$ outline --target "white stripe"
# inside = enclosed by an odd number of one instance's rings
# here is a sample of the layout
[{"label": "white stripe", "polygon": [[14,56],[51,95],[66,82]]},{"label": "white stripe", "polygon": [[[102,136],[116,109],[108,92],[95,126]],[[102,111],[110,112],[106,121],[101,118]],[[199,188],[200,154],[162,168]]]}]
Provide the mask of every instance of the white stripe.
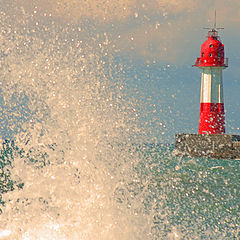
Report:
[{"label": "white stripe", "polygon": [[201,67],[202,71],[201,88],[201,95],[200,102],[203,103],[223,103],[223,93],[222,74],[222,67]]}]

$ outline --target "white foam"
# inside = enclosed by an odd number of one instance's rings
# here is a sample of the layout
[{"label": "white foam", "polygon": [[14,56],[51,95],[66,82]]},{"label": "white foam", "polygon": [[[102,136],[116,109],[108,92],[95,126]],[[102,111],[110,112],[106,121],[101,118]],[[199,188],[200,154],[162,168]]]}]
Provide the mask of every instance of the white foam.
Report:
[{"label": "white foam", "polygon": [[10,236],[12,232],[11,231],[6,229],[7,230],[1,230],[0,228],[0,238],[1,240],[5,238],[5,237],[9,237]]}]

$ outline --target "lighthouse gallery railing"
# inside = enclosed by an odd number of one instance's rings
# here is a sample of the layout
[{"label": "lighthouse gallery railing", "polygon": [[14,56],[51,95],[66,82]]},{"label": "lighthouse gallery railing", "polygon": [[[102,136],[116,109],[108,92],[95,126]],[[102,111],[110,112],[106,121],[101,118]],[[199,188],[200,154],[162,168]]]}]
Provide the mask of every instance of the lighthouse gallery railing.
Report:
[{"label": "lighthouse gallery railing", "polygon": [[[201,65],[201,58],[200,57],[198,58],[197,59],[194,65],[192,66],[197,66],[197,67]],[[221,66],[228,67],[228,58],[224,58],[224,62],[222,65],[218,65]]]}]

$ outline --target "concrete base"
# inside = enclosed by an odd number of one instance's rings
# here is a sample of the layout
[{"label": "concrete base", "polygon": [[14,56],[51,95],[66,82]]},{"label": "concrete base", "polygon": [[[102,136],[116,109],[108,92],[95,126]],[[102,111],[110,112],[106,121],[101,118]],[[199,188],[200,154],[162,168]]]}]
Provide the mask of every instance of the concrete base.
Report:
[{"label": "concrete base", "polygon": [[233,159],[240,158],[240,135],[233,135],[223,134],[219,135],[215,134],[211,135],[201,134],[176,134],[175,139],[176,139],[175,148],[175,154],[180,155],[194,157],[206,157],[220,159]]}]

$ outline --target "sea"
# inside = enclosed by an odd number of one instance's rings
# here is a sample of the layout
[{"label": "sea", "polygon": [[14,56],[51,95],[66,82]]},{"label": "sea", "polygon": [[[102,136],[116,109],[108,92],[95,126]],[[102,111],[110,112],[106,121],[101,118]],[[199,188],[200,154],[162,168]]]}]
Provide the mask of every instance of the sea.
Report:
[{"label": "sea", "polygon": [[[239,213],[240,175],[239,160],[222,160],[202,158],[196,159],[177,157],[173,155],[173,145],[164,145],[148,144],[127,146],[118,144],[113,153],[108,154],[108,159],[114,158],[114,163],[102,158],[101,153],[92,163],[85,158],[84,163],[68,163],[63,160],[57,163],[53,163],[46,152],[34,150],[27,151],[19,148],[12,141],[4,141],[1,153],[1,222],[0,239],[127,239],[239,239],[240,235],[239,229],[240,217]],[[24,178],[11,177],[15,164],[22,167],[18,172],[24,173]],[[47,145],[48,151],[57,151],[57,145]],[[21,164],[14,163],[22,160]]]},{"label": "sea", "polygon": [[[147,105],[141,97],[139,92],[131,92],[125,83],[132,78],[125,75],[126,68],[131,71],[131,65],[126,66],[119,61],[113,60],[119,52],[111,35],[97,30],[88,22],[87,27],[70,24],[57,24],[51,17],[46,20],[44,15],[37,21],[33,15],[27,15],[22,9],[23,18],[16,22],[11,21],[15,15],[6,14],[6,9],[1,12],[0,89],[0,131],[1,137],[0,150],[0,239],[15,240],[142,240],[179,239],[240,239],[240,161],[231,159],[221,160],[204,158],[194,159],[174,155],[174,144],[164,140],[151,139],[151,120],[146,116],[143,123],[138,106]],[[163,122],[159,126],[161,136],[168,135]]]}]

